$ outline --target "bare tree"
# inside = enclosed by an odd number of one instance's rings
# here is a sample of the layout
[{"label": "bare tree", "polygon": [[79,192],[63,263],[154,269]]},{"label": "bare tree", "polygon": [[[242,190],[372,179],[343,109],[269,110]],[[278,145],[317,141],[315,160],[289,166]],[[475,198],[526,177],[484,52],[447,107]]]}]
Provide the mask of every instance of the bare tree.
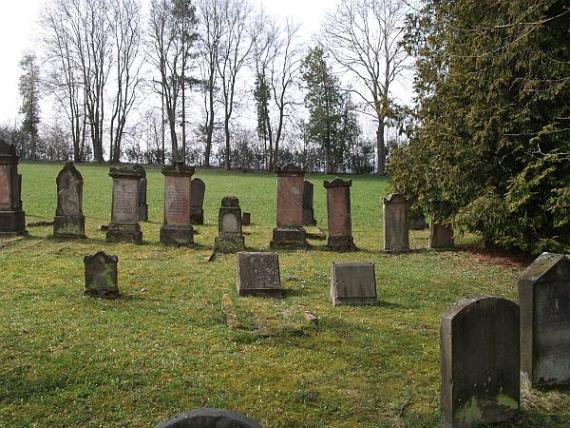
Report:
[{"label": "bare tree", "polygon": [[119,162],[121,155],[121,145],[128,116],[135,102],[140,79],[141,62],[139,60],[139,55],[141,39],[141,15],[138,0],[112,0],[109,25],[112,33],[115,52],[115,61],[114,65],[115,73],[115,96],[113,100],[110,124],[110,162]]},{"label": "bare tree", "polygon": [[386,121],[389,115],[391,96],[390,92],[391,86],[404,70],[407,56],[401,43],[404,33],[404,20],[408,7],[403,0],[341,0],[338,4],[336,11],[326,18],[323,27],[323,31],[327,46],[338,63],[357,77],[363,87],[362,91],[352,89],[373,113],[377,121],[377,172],[382,176],[385,172],[385,134]]},{"label": "bare tree", "polygon": [[254,29],[250,25],[253,10],[248,0],[219,0],[219,8],[223,31],[219,46],[219,59],[217,65],[219,79],[220,77],[224,110],[225,159],[225,170],[231,169],[230,159],[232,154],[230,145],[231,137],[230,123],[235,106],[236,84],[237,78],[244,65],[248,62],[255,40]]}]

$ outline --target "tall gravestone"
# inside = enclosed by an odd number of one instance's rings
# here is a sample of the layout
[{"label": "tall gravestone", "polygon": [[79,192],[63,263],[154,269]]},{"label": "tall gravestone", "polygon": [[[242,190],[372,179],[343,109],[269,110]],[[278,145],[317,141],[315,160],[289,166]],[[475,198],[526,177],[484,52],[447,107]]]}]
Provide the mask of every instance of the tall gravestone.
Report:
[{"label": "tall gravestone", "polygon": [[25,227],[25,214],[22,208],[21,193],[21,176],[18,172],[18,164],[19,158],[16,154],[15,147],[0,139],[0,236],[15,234],[23,235],[27,234]]},{"label": "tall gravestone", "polygon": [[139,182],[142,177],[140,169],[132,165],[123,165],[111,168],[109,174],[113,179],[111,223],[106,234],[106,242],[130,242],[138,244],[142,243],[143,235],[139,223]]},{"label": "tall gravestone", "polygon": [[147,184],[146,171],[142,165],[135,165],[134,167],[141,175],[141,177],[138,184],[139,200],[138,210],[139,214],[139,221],[148,221],[148,216],[147,193]]},{"label": "tall gravestone", "polygon": [[53,232],[55,236],[60,237],[85,238],[85,219],[82,209],[83,179],[80,173],[75,167],[73,162],[66,162],[64,167],[58,175],[56,180],[57,194],[57,206],[54,221]]},{"label": "tall gravestone", "polygon": [[242,223],[241,210],[238,197],[229,196],[222,199],[221,206],[219,210],[218,227],[218,235],[215,240],[215,250],[224,253],[232,253],[244,250],[244,237],[242,231]]},{"label": "tall gravestone", "polygon": [[110,256],[101,251],[92,256],[88,256],[84,257],[85,276],[85,294],[95,297],[110,298],[119,298],[118,281],[118,256]]},{"label": "tall gravestone", "polygon": [[349,251],[356,249],[353,239],[352,232],[351,213],[350,188],[352,184],[351,180],[343,180],[336,177],[333,181],[324,181],[324,186],[327,191],[328,232],[327,247],[332,250]]},{"label": "tall gravestone", "polygon": [[408,198],[401,194],[390,194],[387,198],[383,198],[384,224],[384,251],[391,252],[399,252],[409,250],[409,227],[408,218],[409,202]]},{"label": "tall gravestone", "polygon": [[303,202],[303,225],[308,226],[316,226],[317,222],[314,216],[314,209],[313,205],[314,197],[314,185],[308,181],[304,181]]},{"label": "tall gravestone", "polygon": [[160,232],[160,241],[166,245],[191,246],[194,244],[194,231],[191,222],[191,206],[192,176],[194,173],[194,167],[185,165],[181,162],[176,162],[172,165],[162,168],[162,173],[165,177],[164,198],[164,222]]},{"label": "tall gravestone", "polygon": [[297,167],[290,165],[277,171],[277,227],[273,229],[273,239],[271,242],[271,248],[307,248],[306,232],[303,226],[303,205],[304,183],[304,171]]},{"label": "tall gravestone", "polygon": [[283,297],[284,291],[281,287],[278,255],[276,253],[254,252],[238,252],[237,282],[238,296],[249,296],[247,295],[270,297]]},{"label": "tall gravestone", "polygon": [[432,219],[430,233],[430,248],[434,249],[438,249],[453,248],[454,244],[454,233],[452,224],[443,224],[439,223]]},{"label": "tall gravestone", "polygon": [[521,370],[528,378],[532,386],[545,386],[566,385],[570,384],[570,259],[562,254],[542,253],[521,275],[518,282],[519,303],[521,312]]},{"label": "tall gravestone", "polygon": [[191,192],[192,200],[191,198],[192,214],[192,224],[203,225],[204,223],[204,211],[203,207],[205,192],[206,187],[204,181],[199,178],[195,178],[191,183],[192,188]]},{"label": "tall gravestone", "polygon": [[520,406],[519,308],[517,304],[502,298],[485,296],[462,300],[451,306],[442,319],[440,331],[441,397],[442,416],[445,427],[471,427],[505,421],[511,419]]}]

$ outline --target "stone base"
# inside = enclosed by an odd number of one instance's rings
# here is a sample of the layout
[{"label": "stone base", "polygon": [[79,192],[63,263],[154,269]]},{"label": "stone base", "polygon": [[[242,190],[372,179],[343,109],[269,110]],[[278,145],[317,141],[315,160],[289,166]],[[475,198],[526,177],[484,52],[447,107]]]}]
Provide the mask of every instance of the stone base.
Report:
[{"label": "stone base", "polygon": [[305,229],[301,227],[295,228],[278,227],[273,230],[273,239],[270,244],[271,249],[281,249],[296,248],[305,249],[309,247],[308,243],[306,239],[306,233]]},{"label": "stone base", "polygon": [[110,243],[117,242],[125,242],[138,244],[142,244],[143,240],[143,235],[139,224],[110,224],[106,236],[106,242]]},{"label": "stone base", "polygon": [[146,204],[142,205],[141,204],[138,208],[139,214],[139,221],[143,221],[147,222],[148,220],[148,205]]},{"label": "stone base", "polygon": [[352,235],[345,235],[343,236],[329,236],[327,242],[327,246],[330,250],[339,251],[353,251],[357,249],[354,243]]},{"label": "stone base", "polygon": [[203,225],[204,223],[204,213],[203,208],[198,208],[192,207],[191,210],[191,223],[194,224],[199,225]]},{"label": "stone base", "polygon": [[53,230],[54,236],[61,237],[81,238],[85,238],[85,216],[56,216],[54,219]]},{"label": "stone base", "polygon": [[264,288],[260,288],[250,289],[238,288],[238,296],[242,297],[251,296],[260,297],[264,297],[283,298],[285,293],[284,289]]},{"label": "stone base", "polygon": [[27,231],[25,229],[25,212],[20,210],[21,211],[0,211],[0,233],[6,233],[20,235],[27,235]]},{"label": "stone base", "polygon": [[222,253],[234,253],[245,250],[244,236],[236,235],[223,234],[215,238],[215,250]]},{"label": "stone base", "polygon": [[399,248],[392,248],[386,249],[385,247],[382,251],[382,252],[387,253],[406,253],[411,251],[412,250],[408,247],[404,248],[403,247]]},{"label": "stone base", "polygon": [[165,225],[161,227],[160,234],[160,242],[167,245],[182,246],[186,246],[190,247],[194,245],[194,238],[193,240],[194,232],[192,226],[183,226]]},{"label": "stone base", "polygon": [[314,210],[305,208],[302,213],[303,223],[304,226],[317,226],[317,222],[315,218],[314,217]]},{"label": "stone base", "polygon": [[118,290],[110,289],[87,289],[83,292],[88,296],[93,297],[108,299],[117,299],[121,296]]}]

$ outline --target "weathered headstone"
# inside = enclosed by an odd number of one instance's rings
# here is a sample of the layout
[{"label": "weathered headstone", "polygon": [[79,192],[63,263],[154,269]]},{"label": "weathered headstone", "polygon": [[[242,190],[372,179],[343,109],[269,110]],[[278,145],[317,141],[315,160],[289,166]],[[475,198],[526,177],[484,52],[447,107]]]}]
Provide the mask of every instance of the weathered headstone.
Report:
[{"label": "weathered headstone", "polygon": [[118,256],[109,256],[101,251],[92,256],[88,256],[84,257],[85,275],[85,294],[96,297],[109,298],[119,298],[118,281]]},{"label": "weathered headstone", "polygon": [[203,225],[204,223],[204,211],[203,207],[205,192],[206,187],[204,181],[199,178],[195,178],[191,183],[192,187],[191,193],[192,219],[192,224]]},{"label": "weathered headstone", "polygon": [[146,172],[143,166],[138,164],[133,167],[141,174],[142,178],[139,181],[138,185],[139,199],[138,209],[139,215],[139,221],[148,221],[148,216],[147,193],[147,185]]},{"label": "weathered headstone", "polygon": [[249,295],[279,297],[283,296],[284,291],[281,287],[278,255],[276,253],[258,252],[238,252],[237,282],[238,296],[245,296]]},{"label": "weathered headstone", "polygon": [[259,424],[239,413],[223,409],[205,408],[193,410],[189,412],[183,413],[160,423],[154,428],[262,428]]},{"label": "weathered headstone", "polygon": [[191,222],[191,178],[194,172],[194,167],[185,165],[181,162],[175,162],[175,163],[162,169],[162,173],[165,177],[164,198],[164,221],[160,231],[160,242],[167,245],[186,246],[192,246],[194,243],[194,231]]},{"label": "weathered headstone", "polygon": [[139,182],[142,177],[139,169],[131,165],[122,165],[111,168],[109,174],[113,179],[112,209],[111,220],[106,236],[107,242],[132,242],[141,245],[143,237],[139,222]]},{"label": "weathered headstone", "polygon": [[85,238],[85,218],[82,210],[83,178],[72,162],[67,162],[56,178],[57,195],[57,206],[53,225],[54,235],[60,237],[70,237]]},{"label": "weathered headstone", "polygon": [[353,239],[352,233],[351,214],[350,189],[352,182],[351,180],[343,180],[336,177],[333,181],[324,181],[324,186],[327,190],[328,231],[327,247],[332,250],[345,251],[350,251],[356,249]]},{"label": "weathered headstone", "polygon": [[251,213],[247,212],[243,212],[242,217],[242,226],[247,226],[251,225]]},{"label": "weathered headstone", "polygon": [[307,248],[306,232],[303,226],[303,205],[304,183],[304,171],[297,167],[290,165],[277,171],[278,178],[277,183],[277,227],[273,229],[273,239],[271,242],[271,248]]},{"label": "weathered headstone", "polygon": [[15,147],[0,139],[0,236],[5,235],[26,235],[25,224],[25,213],[22,208],[21,191],[22,178],[18,173],[18,162],[19,158],[16,154]]},{"label": "weathered headstone", "polygon": [[303,202],[303,225],[308,226],[316,226],[317,222],[314,216],[313,199],[314,201],[314,187],[312,183],[308,181],[304,181]]},{"label": "weathered headstone", "polygon": [[375,270],[373,262],[333,262],[331,268],[331,274],[330,295],[334,306],[343,305],[375,305],[377,301]]},{"label": "weathered headstone", "polygon": [[384,251],[400,252],[409,250],[409,230],[408,217],[409,201],[403,194],[390,194],[387,198],[383,198],[384,218]]},{"label": "weathered headstone", "polygon": [[519,308],[516,303],[502,298],[485,296],[462,300],[451,306],[442,319],[440,333],[441,393],[441,403],[444,427],[471,427],[505,421],[513,417],[520,406]]},{"label": "weathered headstone", "polygon": [[442,224],[435,222],[437,221],[432,220],[430,235],[430,248],[435,249],[452,248],[454,245],[454,239],[453,228],[452,224]]},{"label": "weathered headstone", "polygon": [[562,254],[542,253],[521,275],[518,282],[519,303],[521,312],[521,371],[526,374],[532,386],[545,386],[566,385],[570,384],[570,259]]},{"label": "weathered headstone", "polygon": [[410,213],[409,224],[409,229],[412,230],[423,230],[429,227],[426,220],[424,213],[420,211],[414,214]]},{"label": "weathered headstone", "polygon": [[239,200],[237,197],[230,196],[222,198],[221,205],[219,210],[218,227],[218,235],[215,240],[215,250],[224,253],[232,253],[241,251],[245,248],[244,241],[244,237],[242,231],[242,224],[241,209],[239,205]]}]

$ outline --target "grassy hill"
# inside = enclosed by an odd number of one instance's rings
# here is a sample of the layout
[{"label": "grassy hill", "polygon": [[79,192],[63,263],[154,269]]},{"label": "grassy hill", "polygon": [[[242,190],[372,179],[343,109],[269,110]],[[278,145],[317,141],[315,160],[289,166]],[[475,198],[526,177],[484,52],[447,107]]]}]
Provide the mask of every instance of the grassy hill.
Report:
[{"label": "grassy hill", "polygon": [[[79,166],[84,179],[84,206],[88,240],[69,241],[50,238],[51,227],[29,227],[30,237],[0,240],[0,426],[92,426],[149,427],[179,412],[198,407],[222,407],[245,413],[266,427],[433,427],[439,424],[439,318],[451,303],[464,296],[490,294],[516,299],[516,277],[526,263],[505,256],[474,250],[475,236],[459,236],[457,251],[427,251],[428,231],[411,232],[411,244],[417,250],[404,255],[381,254],[381,219],[380,198],[389,192],[387,180],[355,177],[351,188],[354,237],[359,252],[341,254],[326,251],[323,241],[311,241],[311,251],[279,251],[282,283],[287,290],[286,299],[238,298],[235,288],[236,255],[221,255],[208,263],[217,231],[217,212],[222,196],[234,195],[240,198],[242,210],[252,212],[252,226],[245,228],[247,247],[252,250],[268,250],[275,221],[276,179],[271,175],[198,171],[196,175],[206,181],[205,226],[197,226],[196,249],[168,248],[157,242],[162,221],[163,179],[159,169],[148,169],[149,223],[142,223],[145,245],[107,244],[97,226],[110,222],[111,182],[106,167]],[[329,275],[331,261],[368,260],[375,262],[380,304],[372,308],[331,307],[329,296]],[[53,219],[56,201],[55,178],[62,165],[24,163],[20,168],[23,175],[23,199],[27,223]],[[119,256],[119,288],[124,297],[115,302],[83,297],[83,257],[101,250]],[[523,390],[523,409],[517,426],[566,426],[570,419],[570,398],[566,393]],[[315,213],[320,227],[326,230],[326,198],[321,176],[307,176],[315,185]],[[222,310],[222,296],[227,292],[231,298],[225,310],[235,313],[239,325],[229,328]],[[318,315],[318,326],[305,323],[301,314],[306,310]]]}]

